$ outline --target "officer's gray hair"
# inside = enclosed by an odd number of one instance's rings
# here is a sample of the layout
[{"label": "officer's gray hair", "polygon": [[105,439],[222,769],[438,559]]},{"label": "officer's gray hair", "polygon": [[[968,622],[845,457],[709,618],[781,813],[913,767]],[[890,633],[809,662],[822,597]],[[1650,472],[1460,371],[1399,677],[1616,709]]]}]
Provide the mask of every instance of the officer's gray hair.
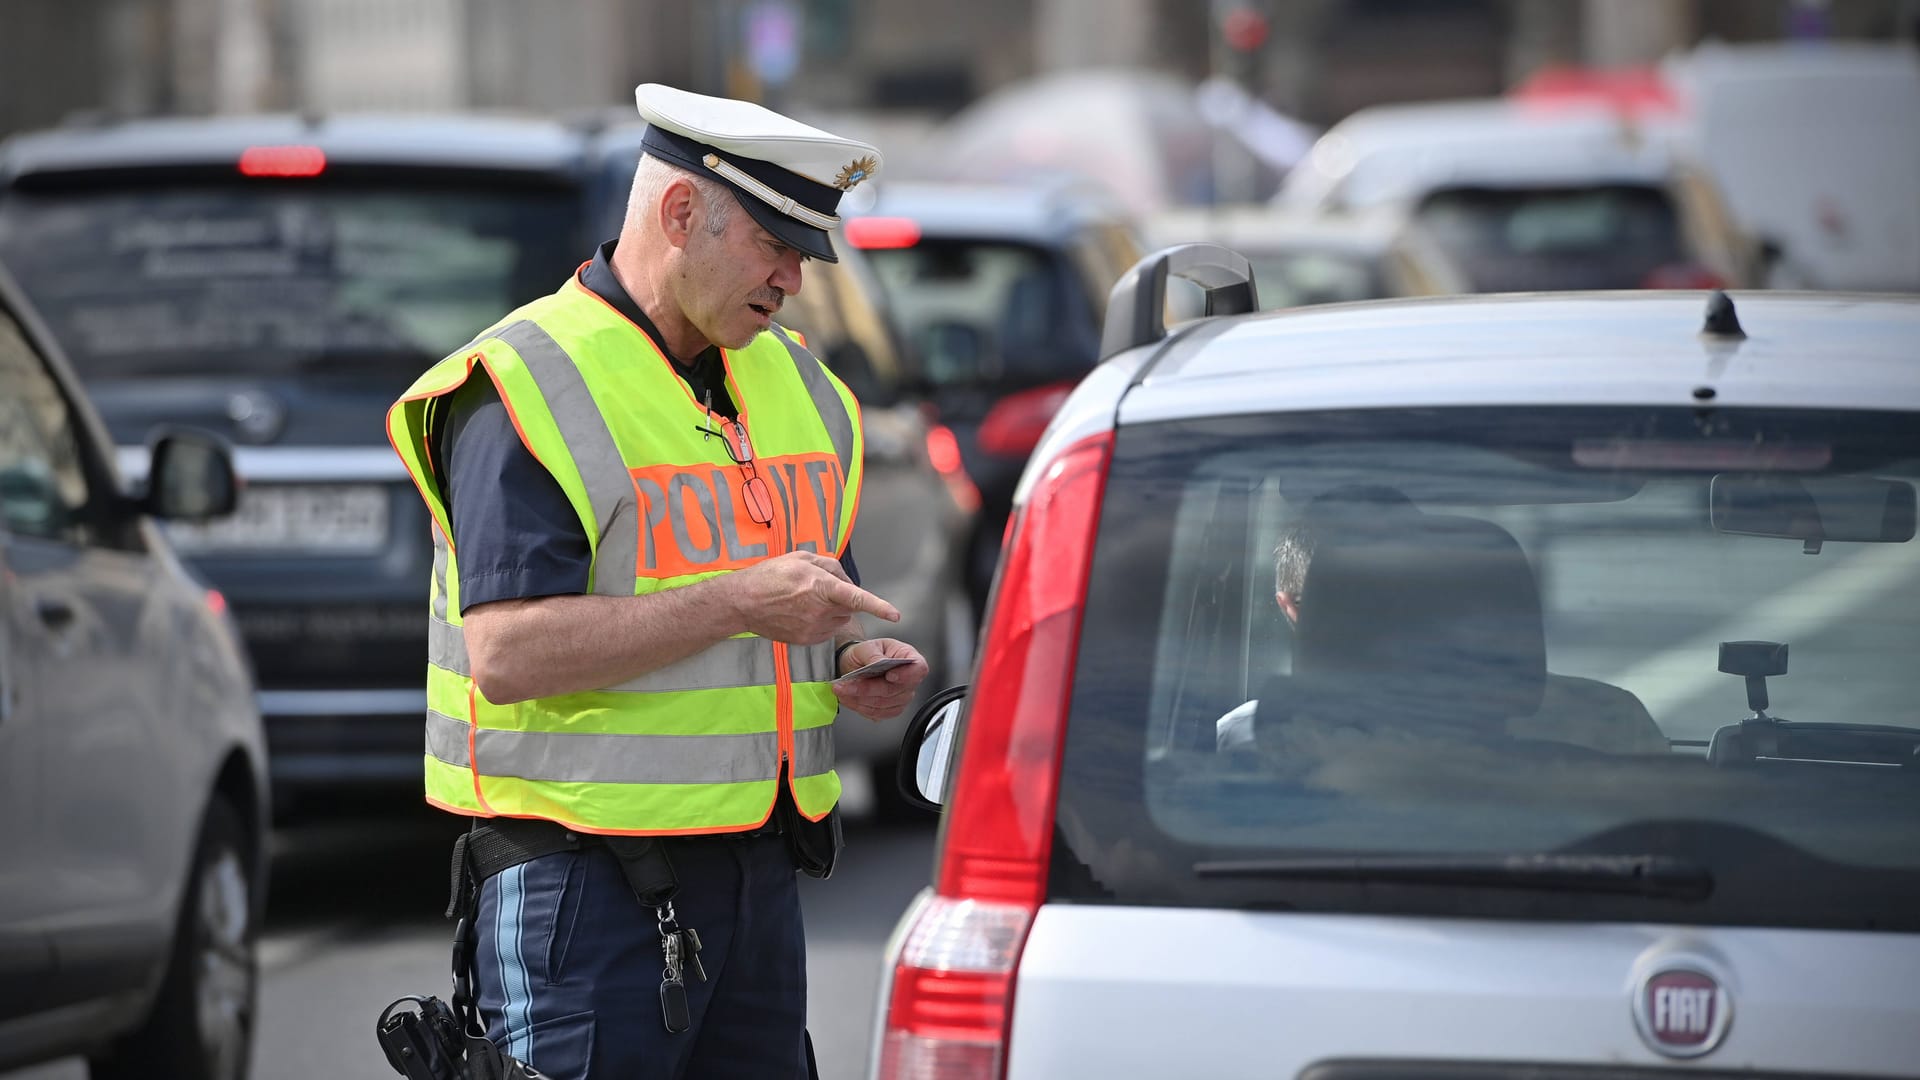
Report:
[{"label": "officer's gray hair", "polygon": [[718,182],[647,154],[639,160],[629,198],[627,220],[631,222],[638,216],[652,213],[672,180],[683,178],[690,182],[701,195],[707,207],[706,231],[716,237],[724,234],[731,223],[733,211],[738,205],[730,190]]}]

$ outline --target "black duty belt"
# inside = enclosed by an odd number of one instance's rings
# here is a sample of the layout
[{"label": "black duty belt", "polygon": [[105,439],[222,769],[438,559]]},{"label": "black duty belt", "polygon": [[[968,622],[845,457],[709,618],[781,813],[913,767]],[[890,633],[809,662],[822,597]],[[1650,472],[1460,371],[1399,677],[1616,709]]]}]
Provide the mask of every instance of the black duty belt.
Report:
[{"label": "black duty belt", "polygon": [[452,857],[452,884],[447,918],[457,918],[466,910],[484,881],[500,872],[553,853],[599,847],[607,849],[620,863],[637,898],[652,908],[671,899],[676,883],[668,850],[677,844],[700,840],[743,839],[783,834],[782,815],[774,813],[764,825],[743,832],[666,839],[580,833],[550,820],[502,817],[478,820],[456,841]]}]

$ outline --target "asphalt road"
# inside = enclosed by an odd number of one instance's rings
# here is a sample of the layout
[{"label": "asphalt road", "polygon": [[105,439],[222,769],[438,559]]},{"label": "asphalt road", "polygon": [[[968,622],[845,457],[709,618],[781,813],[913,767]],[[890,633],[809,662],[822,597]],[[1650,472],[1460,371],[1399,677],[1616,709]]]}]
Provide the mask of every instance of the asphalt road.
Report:
[{"label": "asphalt road", "polygon": [[[443,815],[402,800],[382,800],[284,830],[276,839],[269,912],[261,948],[263,978],[252,1080],[359,1080],[393,1076],[372,1036],[375,1017],[385,1004],[406,993],[448,993],[450,925],[439,917],[445,901],[448,844],[458,827]],[[859,821],[848,826],[847,848],[832,880],[802,879],[809,948],[810,1023],[823,1080],[854,1080],[864,1074],[883,945],[901,911],[930,877],[933,819],[922,825],[884,826]],[[1,1074],[0,1080],[86,1080],[84,1065],[77,1059]]]}]

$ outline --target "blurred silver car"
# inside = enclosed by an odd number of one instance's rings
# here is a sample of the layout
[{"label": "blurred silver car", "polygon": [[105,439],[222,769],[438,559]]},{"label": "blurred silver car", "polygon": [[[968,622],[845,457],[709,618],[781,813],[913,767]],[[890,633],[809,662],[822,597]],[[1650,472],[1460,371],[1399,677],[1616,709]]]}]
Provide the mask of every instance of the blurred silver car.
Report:
[{"label": "blurred silver car", "polygon": [[238,1080],[247,1068],[255,1016],[256,942],[266,874],[267,780],[263,734],[245,656],[224,600],[184,569],[154,518],[202,520],[232,509],[236,484],[226,448],[210,436],[185,431],[161,435],[151,447],[154,466],[144,494],[124,496],[117,481],[113,446],[66,364],[5,273],[0,271],[0,823],[0,1069],[73,1054],[89,1055],[95,1080],[178,1076]]},{"label": "blurred silver car", "polygon": [[1524,101],[1489,99],[1380,106],[1360,110],[1322,134],[1306,161],[1289,174],[1272,205],[1306,215],[1396,210],[1426,228],[1479,292],[1590,289],[1746,287],[1762,283],[1768,252],[1735,224],[1716,186],[1682,146],[1673,117],[1627,113],[1599,104],[1546,105]]},{"label": "blurred silver car", "polygon": [[[1472,291],[1466,277],[1425,230],[1394,213],[1322,216],[1288,213],[1265,207],[1233,207],[1166,211],[1146,219],[1143,229],[1150,247],[1159,248],[1194,242],[1221,244],[1243,254],[1251,264],[1263,311],[1322,303],[1453,294]],[[1180,305],[1183,316],[1198,315],[1199,289],[1175,278],[1169,282],[1169,302]]]}]

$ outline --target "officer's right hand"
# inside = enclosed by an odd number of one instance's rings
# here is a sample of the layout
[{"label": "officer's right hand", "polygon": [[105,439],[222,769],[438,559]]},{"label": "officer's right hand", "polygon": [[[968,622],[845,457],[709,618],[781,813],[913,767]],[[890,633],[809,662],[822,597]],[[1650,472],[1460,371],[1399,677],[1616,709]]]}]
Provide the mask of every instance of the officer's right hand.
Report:
[{"label": "officer's right hand", "polygon": [[838,632],[854,625],[854,616],[863,612],[894,623],[901,618],[895,606],[853,584],[837,560],[801,550],[772,558],[724,578],[734,590],[735,603],[750,633],[793,645],[811,645],[832,639]]}]

